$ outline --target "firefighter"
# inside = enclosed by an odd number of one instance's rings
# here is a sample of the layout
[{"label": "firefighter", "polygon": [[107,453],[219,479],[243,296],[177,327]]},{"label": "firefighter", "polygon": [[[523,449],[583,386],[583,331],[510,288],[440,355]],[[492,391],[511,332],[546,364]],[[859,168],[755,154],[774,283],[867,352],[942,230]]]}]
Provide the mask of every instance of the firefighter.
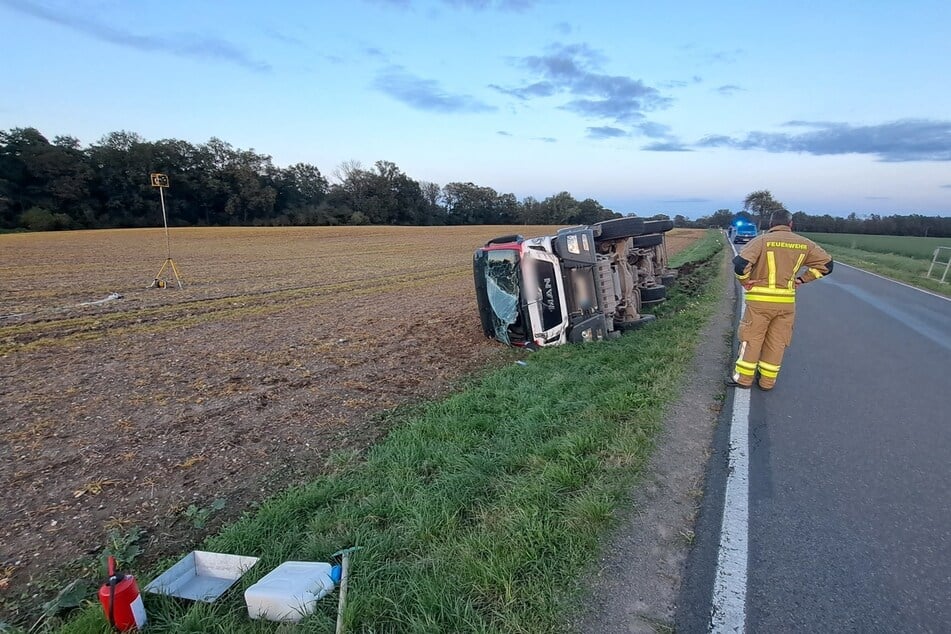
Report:
[{"label": "firefighter", "polygon": [[[795,298],[798,287],[829,274],[833,268],[832,258],[820,247],[808,239],[793,233],[790,213],[784,210],[773,213],[770,218],[769,230],[749,242],[733,260],[735,275],[745,289],[746,310],[737,332],[740,342],[739,355],[733,373],[726,381],[727,385],[749,389],[758,371],[758,386],[763,390],[773,389],[780,370],[785,348],[790,344],[795,317]],[[803,266],[806,271],[798,275]]]}]

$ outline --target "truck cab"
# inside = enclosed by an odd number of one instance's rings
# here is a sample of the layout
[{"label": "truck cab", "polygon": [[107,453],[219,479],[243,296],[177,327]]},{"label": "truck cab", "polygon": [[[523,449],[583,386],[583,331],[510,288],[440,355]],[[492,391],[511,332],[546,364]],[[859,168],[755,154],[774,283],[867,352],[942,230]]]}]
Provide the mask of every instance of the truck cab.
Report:
[{"label": "truck cab", "polygon": [[475,252],[474,259],[474,274],[477,300],[484,333],[488,336],[510,345],[531,347],[563,344],[567,342],[600,340],[607,336],[599,290],[595,280],[596,259],[593,231],[588,227],[561,229],[555,237],[543,237],[526,240],[521,236],[506,236],[492,240]]},{"label": "truck cab", "polygon": [[[671,282],[675,273],[666,268],[666,253],[662,234],[643,235],[647,229],[669,230],[673,223],[623,218],[592,225],[561,228],[555,235],[526,239],[519,235],[508,235],[492,239],[476,250],[472,259],[477,303],[484,334],[505,344],[523,347],[538,347],[599,340],[619,336],[620,332],[651,320],[654,316],[639,314],[642,306],[664,300],[666,291],[661,281]],[[641,246],[636,246],[633,234],[640,236]]]}]

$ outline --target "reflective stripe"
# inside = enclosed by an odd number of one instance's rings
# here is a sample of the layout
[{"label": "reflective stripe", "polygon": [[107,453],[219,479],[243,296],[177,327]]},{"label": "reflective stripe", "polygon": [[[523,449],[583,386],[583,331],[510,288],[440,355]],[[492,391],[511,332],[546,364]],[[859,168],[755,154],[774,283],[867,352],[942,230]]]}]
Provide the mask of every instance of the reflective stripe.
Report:
[{"label": "reflective stripe", "polygon": [[812,273],[815,278],[815,279],[819,279],[823,277],[823,275],[821,272],[814,268],[810,268],[808,272]]},{"label": "reflective stripe", "polygon": [[772,303],[795,304],[795,296],[775,296],[764,294],[755,294],[750,292],[746,294],[746,301]]},{"label": "reflective stripe", "polygon": [[759,361],[759,369],[761,376],[773,379],[777,378],[778,374],[780,370],[780,366],[768,363],[769,362]]},{"label": "reflective stripe", "polygon": [[754,362],[749,362],[741,360],[736,361],[736,366],[741,367],[747,368],[753,370],[755,370],[758,364]]},{"label": "reflective stripe", "polygon": [[781,288],[768,288],[759,286],[755,286],[748,292],[773,295],[795,297],[795,289]]},{"label": "reflective stripe", "polygon": [[795,279],[799,271],[806,256],[806,254],[804,253],[799,256],[792,272],[792,276],[787,284],[787,288],[794,291],[795,285]]},{"label": "reflective stripe", "polygon": [[736,278],[739,280],[745,280],[749,278],[750,277],[750,273],[748,271],[746,274],[742,275],[736,275]]},{"label": "reflective stripe", "polygon": [[776,270],[775,255],[773,251],[767,251],[768,279],[768,285],[770,289],[776,288]]},{"label": "reflective stripe", "polygon": [[755,369],[753,370],[741,367],[738,364],[735,369],[736,373],[742,375],[751,377],[755,375]]}]

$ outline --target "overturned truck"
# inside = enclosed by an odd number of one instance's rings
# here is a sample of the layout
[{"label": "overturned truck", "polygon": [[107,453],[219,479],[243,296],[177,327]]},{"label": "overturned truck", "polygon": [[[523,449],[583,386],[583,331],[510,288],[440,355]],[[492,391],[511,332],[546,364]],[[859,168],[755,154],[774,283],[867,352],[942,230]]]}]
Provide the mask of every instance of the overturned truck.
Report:
[{"label": "overturned truck", "polygon": [[674,226],[670,220],[646,220],[638,218],[620,218],[590,225],[560,228],[556,235],[526,239],[517,234],[494,238],[475,251],[473,265],[477,302],[484,334],[505,344],[530,348],[614,338],[653,319],[652,315],[642,313],[643,308],[665,301],[668,287],[675,281],[676,271],[668,268],[665,234]]}]

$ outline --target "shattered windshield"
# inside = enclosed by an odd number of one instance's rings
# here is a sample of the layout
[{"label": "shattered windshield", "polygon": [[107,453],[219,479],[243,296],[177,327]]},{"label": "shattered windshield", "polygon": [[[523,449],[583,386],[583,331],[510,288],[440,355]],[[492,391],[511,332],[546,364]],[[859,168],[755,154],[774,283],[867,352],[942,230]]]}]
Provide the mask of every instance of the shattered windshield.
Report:
[{"label": "shattered windshield", "polygon": [[509,326],[518,321],[519,313],[518,291],[519,285],[518,252],[512,250],[488,251],[484,269],[488,301],[492,310],[492,321],[497,339],[507,344],[511,343],[509,337]]}]

